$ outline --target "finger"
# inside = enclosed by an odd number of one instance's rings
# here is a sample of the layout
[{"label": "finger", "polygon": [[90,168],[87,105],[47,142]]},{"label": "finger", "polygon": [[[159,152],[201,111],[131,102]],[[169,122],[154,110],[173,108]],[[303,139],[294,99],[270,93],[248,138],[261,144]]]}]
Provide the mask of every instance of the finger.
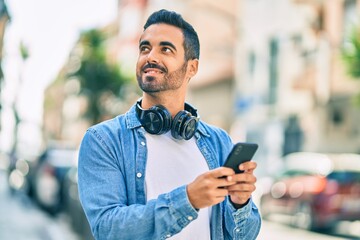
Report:
[{"label": "finger", "polygon": [[210,170],[210,175],[211,173],[212,177],[216,178],[220,178],[221,177],[234,175],[235,173],[233,169],[225,167],[220,167],[215,169],[211,171]]},{"label": "finger", "polygon": [[245,162],[239,165],[239,169],[243,171],[252,171],[256,169],[257,165],[257,163],[253,161],[247,161],[249,162]]},{"label": "finger", "polygon": [[229,191],[225,188],[218,188],[215,193],[216,198],[227,197],[225,196],[229,195]]},{"label": "finger", "polygon": [[254,183],[258,180],[257,179],[252,173],[247,173],[247,172],[245,173],[240,173],[233,176],[232,177],[233,181],[244,183]]},{"label": "finger", "polygon": [[248,192],[251,193],[255,191],[256,190],[256,186],[254,184],[250,184],[238,183],[240,184],[235,184],[228,187],[227,188],[228,192],[229,190],[229,194],[230,194],[234,192],[239,192],[244,193]]},{"label": "finger", "polygon": [[233,176],[225,176],[227,177],[222,177],[218,178],[217,182],[218,186],[218,188],[225,188],[229,186],[233,185],[237,183],[234,179]]}]

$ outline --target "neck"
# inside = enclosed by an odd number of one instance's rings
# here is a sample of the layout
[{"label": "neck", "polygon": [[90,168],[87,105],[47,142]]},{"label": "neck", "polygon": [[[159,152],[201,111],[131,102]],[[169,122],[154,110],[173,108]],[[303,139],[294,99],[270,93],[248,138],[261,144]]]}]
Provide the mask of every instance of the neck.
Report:
[{"label": "neck", "polygon": [[172,96],[168,94],[153,94],[143,93],[142,104],[142,108],[144,109],[148,109],[153,106],[156,105],[160,105],[164,106],[171,114],[173,118],[179,111],[184,110],[185,96]]}]

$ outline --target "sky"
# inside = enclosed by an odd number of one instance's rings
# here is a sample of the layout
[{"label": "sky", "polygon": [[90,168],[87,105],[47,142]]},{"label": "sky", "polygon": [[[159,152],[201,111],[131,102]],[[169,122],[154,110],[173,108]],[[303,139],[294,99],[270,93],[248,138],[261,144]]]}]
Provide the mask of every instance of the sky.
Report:
[{"label": "sky", "polygon": [[[12,142],[12,136],[14,119],[11,108],[17,97],[19,114],[23,122],[20,130],[27,133],[21,137],[31,141],[41,136],[39,130],[33,127],[42,123],[43,91],[55,78],[59,70],[63,65],[81,30],[103,26],[116,19],[117,9],[117,0],[7,0],[6,2],[11,19],[6,29],[4,41],[4,53],[2,66],[5,76],[5,81],[1,93],[3,109],[1,118],[2,122],[2,129],[0,133],[0,149],[8,149]],[[28,59],[24,62],[20,56],[19,48],[21,41],[28,49],[30,54]]]}]

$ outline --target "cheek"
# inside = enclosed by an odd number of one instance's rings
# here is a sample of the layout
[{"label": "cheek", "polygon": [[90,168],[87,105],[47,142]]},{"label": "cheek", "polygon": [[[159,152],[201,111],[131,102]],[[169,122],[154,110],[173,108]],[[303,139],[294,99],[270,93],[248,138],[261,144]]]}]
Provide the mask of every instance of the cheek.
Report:
[{"label": "cheek", "polygon": [[139,73],[140,73],[141,69],[144,64],[142,59],[143,58],[139,57],[136,64],[136,72]]}]

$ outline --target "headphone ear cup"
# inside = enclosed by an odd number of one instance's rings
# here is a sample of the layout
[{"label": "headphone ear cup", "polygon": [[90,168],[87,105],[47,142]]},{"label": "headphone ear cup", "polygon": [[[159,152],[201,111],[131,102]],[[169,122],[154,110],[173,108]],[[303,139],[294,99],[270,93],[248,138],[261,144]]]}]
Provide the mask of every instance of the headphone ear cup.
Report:
[{"label": "headphone ear cup", "polygon": [[192,138],[194,135],[197,129],[198,125],[198,118],[197,118],[193,116],[188,116],[183,123],[183,127],[182,125],[181,130],[182,137],[184,140],[188,140]]},{"label": "headphone ear cup", "polygon": [[172,119],[170,112],[163,106],[161,105],[156,105],[158,106],[153,106],[151,109],[155,110],[157,113],[161,115],[162,119],[162,124],[161,131],[159,131],[159,135],[167,132],[171,129]]},{"label": "headphone ear cup", "polygon": [[182,139],[182,136],[181,131],[183,123],[185,119],[190,113],[186,111],[179,111],[175,116],[172,122],[171,133],[174,138],[180,140]]},{"label": "headphone ear cup", "polygon": [[140,120],[142,125],[147,132],[151,134],[157,134],[155,135],[161,134],[163,126],[163,119],[162,115],[155,110],[151,108],[145,111]]},{"label": "headphone ear cup", "polygon": [[142,111],[141,118],[140,120],[144,128],[148,133],[158,135],[162,134],[170,130],[171,126],[171,115],[168,110],[164,107],[160,105],[156,105],[158,106],[154,106],[147,110]]},{"label": "headphone ear cup", "polygon": [[191,115],[191,113],[185,110],[183,110],[176,114],[173,120],[173,124],[171,129],[171,133],[174,138],[180,140],[182,139],[187,140],[191,139],[194,135],[197,129],[198,125],[198,118]]}]

